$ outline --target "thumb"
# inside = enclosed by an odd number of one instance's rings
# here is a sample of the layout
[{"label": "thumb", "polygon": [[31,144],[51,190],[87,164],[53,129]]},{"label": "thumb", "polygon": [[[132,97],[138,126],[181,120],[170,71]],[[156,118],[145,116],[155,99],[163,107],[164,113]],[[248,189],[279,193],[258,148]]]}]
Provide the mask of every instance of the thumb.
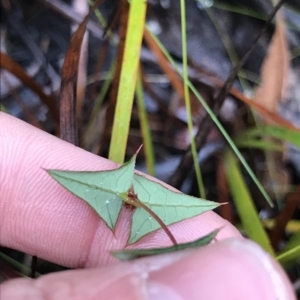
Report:
[{"label": "thumb", "polygon": [[250,241],[238,239],[232,239],[213,244],[203,248],[136,260],[132,262],[120,263],[116,265],[96,269],[69,271],[48,275],[36,280],[26,279],[17,279],[3,284],[1,290],[2,300],[15,299],[13,300],[26,299],[42,300],[51,299],[61,300],[86,299],[122,299],[135,300],[150,299],[154,300],[161,299],[172,299],[176,300],[185,299],[193,300],[198,299],[248,299],[265,300],[284,299],[291,300],[296,299],[288,279],[279,265],[257,245]]}]

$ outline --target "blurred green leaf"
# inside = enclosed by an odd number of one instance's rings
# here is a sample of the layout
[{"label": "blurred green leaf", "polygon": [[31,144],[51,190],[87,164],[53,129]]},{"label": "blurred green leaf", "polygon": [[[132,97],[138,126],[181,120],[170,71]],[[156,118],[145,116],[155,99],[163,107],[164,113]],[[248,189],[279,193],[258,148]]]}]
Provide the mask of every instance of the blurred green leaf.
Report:
[{"label": "blurred green leaf", "polygon": [[0,113],[1,111],[7,113],[8,113],[8,111],[4,105],[0,103]]},{"label": "blurred green leaf", "polygon": [[300,245],[300,229],[299,231],[294,233],[289,240],[286,245],[285,250],[286,252],[286,250],[290,250]]},{"label": "blurred green leaf", "polygon": [[262,225],[255,207],[252,200],[251,196],[245,183],[235,156],[232,151],[228,150],[225,155],[224,160],[225,165],[225,169],[230,190],[240,218],[243,226],[249,238],[255,241],[263,247],[267,251],[274,256],[274,253],[267,235]]},{"label": "blurred green leaf", "polygon": [[260,126],[256,128],[248,130],[245,134],[244,136],[249,138],[252,137],[257,137],[266,136],[268,135],[282,140],[293,144],[298,147],[300,147],[300,131],[295,130],[275,125],[267,125],[263,126]]},{"label": "blurred green leaf", "polygon": [[[297,233],[295,232],[300,231],[300,221],[291,219],[287,224],[285,228],[287,232],[293,233]],[[272,229],[273,228],[275,224],[275,220],[273,219],[263,219],[265,220],[261,220],[261,221],[265,228],[270,229]]]},{"label": "blurred green leaf", "polygon": [[[249,175],[252,179],[267,201],[272,208],[274,206],[268,194],[265,189],[259,181],[241,153],[227,132],[210,107],[207,103],[203,98],[194,85],[188,80],[189,87],[206,111],[218,128],[232,149],[243,165]],[[182,76],[182,73],[178,65],[157,37],[146,27],[147,31],[163,53],[180,76]]]},{"label": "blurred green leaf", "polygon": [[300,259],[300,245],[294,247],[293,248],[283,252],[284,253],[279,254],[276,258],[278,262],[285,266],[295,261]]},{"label": "blurred green leaf", "polygon": [[218,229],[192,242],[181,244],[176,245],[169,247],[160,248],[142,249],[125,250],[119,251],[113,251],[112,254],[117,258],[121,260],[130,260],[142,257],[157,255],[174,252],[186,249],[192,248],[196,248],[204,246],[210,243],[215,237],[219,231],[219,229]]},{"label": "blurred green leaf", "polygon": [[283,150],[283,146],[279,145],[278,144],[262,140],[252,139],[244,139],[240,138],[236,140],[235,139],[236,146],[240,148],[251,148],[263,150],[284,151]]},{"label": "blurred green leaf", "polygon": [[138,75],[138,76],[138,78],[136,88],[136,99],[138,108],[138,112],[141,129],[141,131],[143,139],[145,155],[147,170],[149,175],[154,176],[155,176],[155,162],[153,146],[150,127],[146,109],[144,100],[143,85],[142,86],[141,69]]},{"label": "blurred green leaf", "polygon": [[[11,257],[0,251],[0,257],[1,257],[6,261],[12,266],[20,271],[26,271],[28,275],[29,274],[31,273],[31,268],[30,268],[27,266],[14,259]],[[27,277],[22,272],[18,272],[18,274],[22,277]],[[41,276],[41,274],[37,272],[35,272],[35,276],[36,278]]]}]

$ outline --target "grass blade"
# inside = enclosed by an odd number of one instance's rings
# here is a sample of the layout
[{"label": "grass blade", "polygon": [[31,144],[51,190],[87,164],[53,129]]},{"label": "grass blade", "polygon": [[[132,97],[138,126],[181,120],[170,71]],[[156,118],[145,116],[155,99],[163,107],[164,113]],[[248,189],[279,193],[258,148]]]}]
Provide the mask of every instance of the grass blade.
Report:
[{"label": "grass blade", "polygon": [[128,24],[121,72],[120,77],[120,83],[117,98],[117,102],[115,110],[111,141],[109,152],[109,159],[113,160],[121,164],[124,160],[127,143],[134,93],[136,83],[140,52],[145,20],[146,8],[146,1],[132,0],[130,3],[130,7]]},{"label": "grass blade", "polygon": [[[0,252],[0,257],[4,259],[6,261],[11,265],[17,269],[21,271],[21,270],[26,271],[29,275],[32,269],[21,263],[14,259],[2,252]],[[37,272],[36,273],[36,278],[41,276],[41,274]],[[20,276],[24,276],[25,277],[22,273],[19,273]]]},{"label": "grass blade", "polygon": [[263,248],[271,254],[274,255],[274,253],[267,235],[262,225],[255,207],[251,198],[250,194],[242,176],[241,172],[235,157],[232,151],[227,151],[224,158],[225,169],[227,174],[227,178],[229,185],[233,198],[235,204],[240,218],[244,228],[249,238],[261,245]]},{"label": "grass blade", "polygon": [[[273,207],[273,204],[269,196],[266,191],[257,178],[244,158],[227,132],[209,106],[203,98],[199,93],[193,84],[188,80],[189,87],[200,102],[220,131],[236,155],[237,156],[248,173],[271,207]],[[182,73],[178,67],[174,60],[169,53],[158,39],[147,29],[147,30],[150,35],[155,41],[161,50],[179,74],[182,76]]]},{"label": "grass blade", "polygon": [[275,125],[266,125],[264,126],[260,126],[251,130],[247,130],[247,137],[260,136],[270,135],[271,136],[291,143],[298,147],[300,147],[300,131]]},{"label": "grass blade", "polygon": [[295,247],[286,251],[285,251],[276,257],[277,261],[281,264],[283,265],[287,265],[295,260],[299,260],[300,254],[300,245],[299,245]]},{"label": "grass blade", "polygon": [[195,241],[163,248],[141,249],[126,250],[120,251],[113,251],[112,254],[117,258],[121,260],[130,260],[142,257],[157,255],[174,252],[190,248],[194,248],[204,246],[210,243],[215,237],[219,231],[219,229],[218,229],[216,230],[215,230],[209,234]]},{"label": "grass blade", "polygon": [[285,248],[286,250],[290,250],[300,245],[300,228],[298,228],[298,231],[293,234],[287,243]]},{"label": "grass blade", "polygon": [[0,52],[0,67],[7,70],[8,71],[15,76],[26,85],[39,96],[42,101],[49,109],[54,119],[57,120],[59,119],[59,113],[56,104],[56,100],[53,96],[45,94],[41,86],[32,78],[31,78],[21,66],[10,58],[6,53]]},{"label": "grass blade", "polygon": [[271,142],[262,140],[252,139],[245,139],[244,137],[238,138],[240,139],[235,140],[236,146],[240,148],[251,148],[265,150],[282,151],[284,150],[283,146],[276,143]]},{"label": "grass blade", "polygon": [[143,90],[141,74],[141,72],[139,72],[137,80],[136,91],[137,104],[140,123],[143,140],[145,154],[147,171],[149,175],[154,176],[155,176],[155,161],[152,141],[149,123],[145,106],[144,99],[143,94],[144,96]]},{"label": "grass blade", "polygon": [[180,0],[181,14],[181,24],[182,46],[183,68],[183,75],[182,73],[184,84],[184,95],[185,103],[187,114],[187,121],[190,140],[194,166],[197,181],[200,195],[201,198],[205,198],[205,190],[204,186],[199,162],[198,161],[198,155],[194,138],[194,134],[192,116],[190,97],[189,91],[188,80],[188,73],[187,50],[186,24],[185,0]]}]

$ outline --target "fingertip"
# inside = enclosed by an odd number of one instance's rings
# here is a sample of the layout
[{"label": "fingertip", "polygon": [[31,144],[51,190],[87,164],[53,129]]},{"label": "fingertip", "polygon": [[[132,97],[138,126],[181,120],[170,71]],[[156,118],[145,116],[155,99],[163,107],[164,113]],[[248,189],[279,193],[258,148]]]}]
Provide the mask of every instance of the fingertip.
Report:
[{"label": "fingertip", "polygon": [[35,281],[21,280],[14,280],[1,286],[2,295],[4,300],[12,299],[16,300],[25,299],[41,300],[50,299],[64,300],[75,299],[107,299],[154,300],[161,299],[180,300],[187,299],[192,300],[196,299],[249,300],[292,300],[297,299],[287,277],[281,267],[257,245],[250,241],[239,239],[232,239],[223,241],[198,249],[182,251],[170,254],[150,257],[133,261],[96,269],[69,271],[47,275]]},{"label": "fingertip", "polygon": [[[1,196],[0,203],[0,243],[5,246],[17,249],[50,261],[70,267],[94,267],[114,262],[110,255],[110,251],[124,248],[130,229],[131,215],[122,211],[118,221],[116,230],[113,234],[96,213],[85,203],[69,192],[52,179],[46,171],[50,169],[99,171],[116,168],[117,164],[83,150],[35,128],[24,122],[8,115],[1,113],[0,122],[1,131],[0,136],[1,169],[6,171],[0,173]],[[208,212],[202,215],[171,225],[170,228],[179,243],[192,241],[224,225],[217,238],[221,239],[240,235],[233,226],[213,212]],[[170,245],[170,241],[163,230],[159,230],[146,236],[130,247],[148,248],[165,246]]]},{"label": "fingertip", "polygon": [[191,300],[196,299],[244,299],[271,300],[275,299],[288,300],[296,299],[294,292],[288,278],[279,264],[275,261],[261,248],[256,243],[241,239],[231,239],[216,243],[207,247],[204,247],[179,261],[160,270],[151,273],[149,277],[149,293],[154,295],[154,299],[160,299],[156,296],[165,294],[170,295],[174,294],[180,299],[187,299]]}]

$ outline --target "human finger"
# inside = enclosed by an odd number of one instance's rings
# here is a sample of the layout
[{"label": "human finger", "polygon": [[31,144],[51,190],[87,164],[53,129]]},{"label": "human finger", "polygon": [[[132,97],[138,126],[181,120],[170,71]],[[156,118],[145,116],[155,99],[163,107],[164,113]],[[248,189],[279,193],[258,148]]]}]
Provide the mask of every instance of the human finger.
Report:
[{"label": "human finger", "polygon": [[92,299],[153,300],[161,299],[168,300],[193,299],[252,300],[272,300],[276,299],[285,300],[292,300],[296,299],[290,283],[280,266],[265,252],[257,245],[249,241],[240,239],[223,241],[195,250],[190,250],[113,265],[96,269],[69,271],[47,275],[36,280],[26,279],[12,280],[2,285],[1,290],[2,300],[8,300],[12,299],[17,300],[23,299],[42,300],[70,300],[83,299],[88,300]]},{"label": "human finger", "polygon": [[[0,188],[1,192],[0,207],[0,244],[4,246],[14,248],[59,264],[71,267],[89,267],[102,265],[112,262],[113,258],[109,255],[110,250],[121,249],[125,246],[130,229],[130,212],[122,210],[114,234],[110,231],[96,213],[85,203],[62,187],[49,176],[44,169],[87,170],[106,170],[116,168],[116,164],[110,161],[92,154],[48,134],[4,113],[0,113],[0,155],[1,159],[0,176]],[[194,240],[216,228],[223,227],[219,234],[218,239],[239,235],[238,231],[226,221],[211,211],[202,215],[170,226],[171,230],[179,242],[184,242]],[[169,241],[166,235],[161,229],[156,232],[150,234],[137,243],[132,247],[155,247],[167,245]]]}]

